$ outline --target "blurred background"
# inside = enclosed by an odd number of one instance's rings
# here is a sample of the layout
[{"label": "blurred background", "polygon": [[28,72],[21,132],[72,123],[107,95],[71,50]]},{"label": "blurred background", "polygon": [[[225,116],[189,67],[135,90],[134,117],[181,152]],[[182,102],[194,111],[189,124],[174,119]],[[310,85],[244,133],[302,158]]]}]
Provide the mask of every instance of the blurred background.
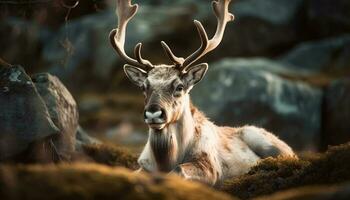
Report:
[{"label": "blurred background", "polygon": [[[230,11],[235,15],[235,21],[227,26],[224,39],[218,48],[200,61],[209,63],[210,68],[204,80],[194,88],[191,95],[194,103],[213,121],[220,125],[240,126],[249,124],[262,127],[276,134],[298,151],[322,151],[329,145],[344,143],[350,139],[350,0],[232,0]],[[71,92],[78,104],[80,116],[80,125],[90,134],[102,140],[127,146],[139,151],[147,140],[147,128],[143,123],[142,115],[143,107],[143,97],[140,90],[128,81],[122,70],[123,63],[111,47],[108,40],[109,31],[117,26],[114,0],[0,0],[0,57],[9,63],[22,65],[28,74],[48,72],[58,77]],[[200,46],[199,39],[192,19],[199,19],[203,24],[210,36],[214,33],[216,26],[216,19],[211,11],[210,0],[133,0],[140,5],[139,12],[129,24],[127,36],[126,48],[132,56],[133,47],[139,42],[143,43],[143,56],[155,63],[170,63],[161,48],[160,41],[164,40],[171,46],[176,55],[185,57]]]}]

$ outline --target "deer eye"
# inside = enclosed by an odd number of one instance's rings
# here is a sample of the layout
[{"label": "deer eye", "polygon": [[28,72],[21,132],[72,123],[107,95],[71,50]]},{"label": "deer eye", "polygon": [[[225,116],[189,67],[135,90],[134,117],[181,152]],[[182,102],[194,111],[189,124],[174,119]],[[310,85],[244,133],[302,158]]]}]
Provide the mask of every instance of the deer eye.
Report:
[{"label": "deer eye", "polygon": [[177,86],[175,90],[177,92],[182,92],[184,88],[184,86],[180,84],[180,85]]}]

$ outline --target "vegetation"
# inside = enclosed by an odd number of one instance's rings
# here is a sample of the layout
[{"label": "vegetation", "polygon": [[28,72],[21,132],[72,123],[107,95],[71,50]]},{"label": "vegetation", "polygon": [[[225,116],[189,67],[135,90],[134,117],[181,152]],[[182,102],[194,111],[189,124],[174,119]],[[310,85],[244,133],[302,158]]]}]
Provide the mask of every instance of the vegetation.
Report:
[{"label": "vegetation", "polygon": [[350,143],[348,143],[343,145],[332,147],[325,153],[320,155],[310,156],[298,160],[289,158],[269,158],[262,161],[247,174],[231,180],[227,180],[220,188],[222,190],[240,198],[245,199],[273,193],[281,190],[308,185],[331,184],[337,184],[350,180],[350,162],[346,162],[350,159]]},{"label": "vegetation", "polygon": [[350,161],[350,143],[333,147],[323,154],[304,155],[301,159],[281,158],[268,158],[262,161],[247,174],[235,179],[225,181],[218,189],[232,195],[231,197],[221,192],[201,184],[182,180],[172,175],[161,175],[137,174],[130,171],[137,168],[136,156],[121,148],[105,144],[93,145],[84,145],[83,150],[87,157],[99,164],[85,163],[69,163],[57,165],[0,165],[0,199],[49,199],[97,199],[170,199],[236,199],[235,196],[244,199],[259,197],[259,200],[271,199],[275,200],[322,199],[331,199],[335,196],[339,199],[346,199],[349,195],[349,185],[338,185],[350,180]]},{"label": "vegetation", "polygon": [[29,199],[44,200],[49,199],[53,200],[58,199],[72,200],[79,199],[121,199],[125,200],[130,199],[134,200],[181,199],[186,200],[209,199],[228,200],[233,198],[225,194],[198,183],[193,183],[174,176],[152,176],[141,173],[137,174],[125,168],[115,168],[93,164],[62,164],[60,165],[52,165],[42,166],[38,165],[16,166],[0,166],[0,199]]},{"label": "vegetation", "polygon": [[129,168],[134,170],[138,168],[137,160],[137,156],[131,153],[126,149],[110,145],[102,144],[95,144],[93,145],[83,145],[83,149],[84,153],[98,163],[107,165],[112,166],[117,166]]},{"label": "vegetation", "polygon": [[333,186],[311,186],[301,187],[303,188],[290,189],[286,191],[278,192],[274,194],[257,198],[254,200],[308,200],[306,199],[315,200],[348,200],[350,195],[349,184],[345,184],[347,185]]}]

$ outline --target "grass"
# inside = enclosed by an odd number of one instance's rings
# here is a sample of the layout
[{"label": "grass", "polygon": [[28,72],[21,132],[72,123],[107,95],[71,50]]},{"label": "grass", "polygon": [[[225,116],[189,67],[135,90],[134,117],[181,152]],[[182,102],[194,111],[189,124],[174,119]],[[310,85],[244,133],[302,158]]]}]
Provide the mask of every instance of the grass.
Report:
[{"label": "grass", "polygon": [[269,158],[262,161],[247,174],[235,179],[227,180],[220,188],[221,190],[243,199],[251,198],[263,195],[271,194],[277,191],[308,185],[337,184],[348,181],[350,180],[350,143],[343,145],[332,147],[324,154],[319,154],[302,159],[282,158]]},{"label": "grass", "polygon": [[83,145],[83,152],[96,163],[102,164],[110,166],[118,166],[128,168],[134,170],[138,168],[137,160],[137,156],[129,152],[127,149],[110,145],[102,144],[96,144],[92,145]]},{"label": "grass", "polygon": [[162,175],[137,174],[132,171],[138,168],[136,155],[123,148],[104,144],[83,146],[83,155],[91,162],[80,163],[79,159],[74,163],[70,163],[55,165],[0,165],[0,199],[105,199],[195,199],[234,199],[238,197],[242,199],[249,199],[259,197],[259,200],[328,199],[335,195],[339,199],[346,199],[350,194],[349,184],[342,186],[338,185],[348,181],[350,184],[350,143],[332,147],[326,152],[322,154],[308,154],[300,159],[286,158],[268,158],[261,161],[247,174],[234,179],[226,180],[217,190],[198,183],[186,181],[174,176]]},{"label": "grass", "polygon": [[0,166],[0,199],[29,199],[44,200],[48,199],[53,200],[63,199],[67,200],[84,199],[110,199],[137,200],[178,199],[188,200],[207,199],[232,200],[235,198],[198,183],[185,181],[178,177],[172,176],[152,176],[145,174],[137,174],[125,168],[118,168],[92,164],[70,164],[66,165],[62,164],[60,165],[32,165],[26,166],[22,165],[16,166]]},{"label": "grass", "polygon": [[278,192],[274,194],[260,197],[253,199],[256,200],[348,200],[350,195],[350,185],[348,184],[342,184],[344,185],[322,186],[307,186],[299,188],[290,189],[285,191]]}]

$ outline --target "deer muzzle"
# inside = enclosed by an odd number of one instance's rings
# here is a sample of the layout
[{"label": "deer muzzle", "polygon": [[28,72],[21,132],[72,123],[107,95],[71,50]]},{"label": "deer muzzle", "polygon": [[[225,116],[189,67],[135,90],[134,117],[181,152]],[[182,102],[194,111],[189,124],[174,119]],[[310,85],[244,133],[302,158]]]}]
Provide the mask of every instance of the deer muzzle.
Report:
[{"label": "deer muzzle", "polygon": [[159,129],[163,127],[163,126],[166,122],[166,114],[165,110],[158,105],[157,104],[153,104],[151,105],[146,107],[145,111],[144,112],[144,117],[145,123],[152,127],[153,128]]}]

